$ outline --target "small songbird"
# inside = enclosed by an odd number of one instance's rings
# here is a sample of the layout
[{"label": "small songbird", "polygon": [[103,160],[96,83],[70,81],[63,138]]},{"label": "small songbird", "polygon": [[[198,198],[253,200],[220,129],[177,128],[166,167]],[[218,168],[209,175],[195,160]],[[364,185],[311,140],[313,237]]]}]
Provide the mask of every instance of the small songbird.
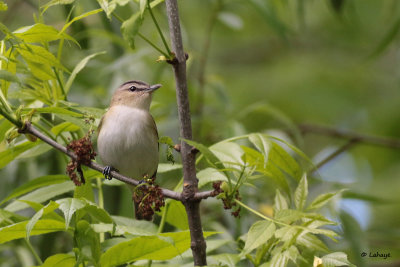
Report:
[{"label": "small songbird", "polygon": [[[145,177],[155,177],[157,170],[159,159],[158,131],[154,120],[149,111],[152,95],[154,91],[161,87],[160,83],[152,86],[144,82],[135,80],[123,83],[115,92],[111,101],[110,107],[101,120],[98,129],[98,137],[97,141],[98,153],[103,163],[107,166],[103,172],[106,178],[109,178],[110,170],[115,170],[124,175],[141,181]],[[135,190],[132,186],[133,199],[135,206],[135,214],[137,219],[143,219],[152,220],[143,216],[138,211],[139,202],[135,201]]]}]

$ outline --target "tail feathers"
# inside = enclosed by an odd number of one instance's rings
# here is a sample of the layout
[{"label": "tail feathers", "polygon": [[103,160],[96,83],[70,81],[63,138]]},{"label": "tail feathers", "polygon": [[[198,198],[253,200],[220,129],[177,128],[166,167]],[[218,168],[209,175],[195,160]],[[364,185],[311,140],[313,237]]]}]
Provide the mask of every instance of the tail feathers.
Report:
[{"label": "tail feathers", "polygon": [[138,194],[134,192],[132,196],[132,199],[134,204],[134,208],[135,218],[138,220],[143,220],[152,221],[154,212],[150,209],[151,210],[145,210],[141,204],[141,197],[137,195]]}]

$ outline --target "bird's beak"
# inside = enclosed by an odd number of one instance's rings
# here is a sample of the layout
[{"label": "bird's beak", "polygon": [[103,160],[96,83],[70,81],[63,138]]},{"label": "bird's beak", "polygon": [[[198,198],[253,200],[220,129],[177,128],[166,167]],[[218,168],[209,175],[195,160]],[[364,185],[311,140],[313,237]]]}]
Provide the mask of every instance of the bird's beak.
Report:
[{"label": "bird's beak", "polygon": [[154,84],[156,85],[151,85],[148,90],[151,92],[152,92],[158,89],[163,85],[160,84]]}]

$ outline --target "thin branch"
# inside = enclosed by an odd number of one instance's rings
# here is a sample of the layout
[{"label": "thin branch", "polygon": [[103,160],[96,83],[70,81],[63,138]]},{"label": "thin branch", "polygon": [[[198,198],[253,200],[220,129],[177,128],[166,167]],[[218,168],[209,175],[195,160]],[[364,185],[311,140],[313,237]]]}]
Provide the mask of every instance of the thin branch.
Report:
[{"label": "thin branch", "polygon": [[329,127],[319,125],[305,124],[300,124],[299,126],[300,130],[304,133],[311,133],[341,138],[353,140],[357,140],[357,142],[367,144],[387,147],[395,149],[400,149],[400,140],[388,137],[381,137],[369,135],[361,134],[355,132],[337,129]]},{"label": "thin branch", "polygon": [[[71,151],[62,145],[53,140],[39,131],[30,123],[26,123],[24,128],[19,130],[22,133],[28,133],[33,135],[45,142],[51,146],[65,154],[71,158],[76,160],[77,156]],[[112,171],[110,176],[127,184],[137,186],[139,183],[139,181],[120,174],[118,172]],[[165,197],[181,201],[182,197],[182,194],[168,189],[162,188],[162,192]],[[199,192],[194,195],[194,199],[197,200],[204,199],[210,197],[215,196],[214,191],[205,191],[203,192]],[[103,173],[104,166],[92,161],[91,163],[86,166],[90,168]]]},{"label": "thin branch", "polygon": [[180,23],[177,0],[165,0],[166,6],[172,50],[175,55],[175,59],[171,61],[174,71],[176,83],[176,90],[178,110],[180,126],[181,148],[181,152],[183,168],[183,174],[184,180],[183,185],[182,202],[185,206],[188,220],[191,238],[191,248],[195,266],[203,266],[207,265],[206,256],[206,243],[204,239],[202,228],[199,205],[200,205],[200,200],[193,199],[198,190],[198,181],[196,177],[195,160],[195,153],[192,153],[192,147],[182,140],[192,140],[192,131],[186,74],[186,56],[183,47]]},{"label": "thin branch", "polygon": [[350,149],[353,146],[359,142],[359,140],[357,139],[351,139],[351,140],[346,143],[346,144],[339,148],[329,155],[324,159],[317,164],[310,170],[307,172],[310,174],[321,168],[324,165],[338,156],[345,151]]}]

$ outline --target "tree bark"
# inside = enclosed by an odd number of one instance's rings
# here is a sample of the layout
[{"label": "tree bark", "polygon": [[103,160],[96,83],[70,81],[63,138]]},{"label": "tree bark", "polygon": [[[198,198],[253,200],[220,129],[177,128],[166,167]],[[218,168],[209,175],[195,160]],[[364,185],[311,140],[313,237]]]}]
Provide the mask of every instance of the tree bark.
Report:
[{"label": "tree bark", "polygon": [[[198,181],[196,177],[195,160],[195,154],[191,152],[191,147],[183,139],[181,142],[181,151],[184,181],[183,186],[182,201],[185,207],[188,219],[191,237],[191,247],[195,266],[202,266],[207,265],[206,256],[206,245],[203,234],[199,209],[200,201],[195,199],[194,197],[198,190]],[[176,57],[172,62],[176,83],[176,90],[180,128],[180,136],[184,139],[192,139],[192,129],[189,102],[186,74],[186,56],[183,48],[177,0],[166,0],[167,13],[171,40],[172,50]]]}]

